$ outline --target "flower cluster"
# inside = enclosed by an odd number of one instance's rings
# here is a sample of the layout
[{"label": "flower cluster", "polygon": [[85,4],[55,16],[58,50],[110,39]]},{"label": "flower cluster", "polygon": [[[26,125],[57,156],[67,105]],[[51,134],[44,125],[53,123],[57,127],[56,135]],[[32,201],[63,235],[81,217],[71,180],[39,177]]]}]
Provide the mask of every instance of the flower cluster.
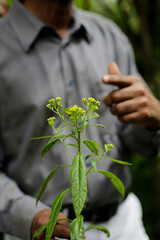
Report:
[{"label": "flower cluster", "polygon": [[92,116],[92,117],[96,118],[100,116],[96,113],[93,113],[99,109],[98,106],[100,106],[100,102],[91,97],[90,96],[87,100],[87,98],[83,98],[81,101],[83,102],[85,109],[91,119],[91,114]]},{"label": "flower cluster", "polygon": [[85,106],[87,103],[88,107],[92,105],[99,106],[100,104],[100,102],[95,100],[94,98],[90,97],[88,99],[86,98],[82,98],[82,102],[83,102]]},{"label": "flower cluster", "polygon": [[90,97],[91,98],[86,99],[88,98],[83,98],[82,101],[85,107],[86,110],[87,108],[87,110],[92,112],[90,113],[92,113],[97,110],[98,110],[98,106],[100,106],[100,102],[95,100],[94,98]]},{"label": "flower cluster", "polygon": [[[61,98],[59,97],[55,98],[57,99],[50,99],[48,105],[47,103],[47,107],[55,113],[59,115],[61,119],[67,123],[65,120],[66,117],[69,117],[71,123],[80,131],[83,129],[89,120],[90,119],[99,117],[99,115],[94,111],[98,110],[98,106],[100,105],[100,102],[91,97],[87,99],[88,98],[84,98],[81,100],[84,106],[84,108],[79,107],[76,105],[73,106],[62,110]],[[55,117],[53,117],[48,119],[48,123],[54,128],[54,123]]]},{"label": "flower cluster", "polygon": [[61,100],[61,98],[59,97],[57,97],[56,100],[52,98],[52,99],[49,100],[49,104],[47,104],[47,108],[48,108],[53,111],[56,111],[57,113],[57,110],[60,111],[62,107]]},{"label": "flower cluster", "polygon": [[79,115],[84,115],[86,112],[83,108],[79,107],[76,105],[72,106],[74,107],[69,108],[68,112],[67,110],[66,113],[71,116],[72,115],[74,114]]},{"label": "flower cluster", "polygon": [[47,119],[49,125],[53,127],[54,129],[54,120],[57,118],[53,117],[51,117]]},{"label": "flower cluster", "polygon": [[85,115],[86,113],[86,112],[83,108],[79,107],[76,105],[72,106],[74,107],[69,108],[66,112],[66,114],[70,116],[70,121],[76,125],[78,124],[78,126],[81,119],[81,117]]}]

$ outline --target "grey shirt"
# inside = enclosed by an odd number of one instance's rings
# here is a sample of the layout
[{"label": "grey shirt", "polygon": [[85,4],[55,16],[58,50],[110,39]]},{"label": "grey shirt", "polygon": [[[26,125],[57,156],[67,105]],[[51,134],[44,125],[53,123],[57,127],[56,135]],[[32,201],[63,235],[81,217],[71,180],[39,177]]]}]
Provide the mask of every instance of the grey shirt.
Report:
[{"label": "grey shirt", "polygon": [[[24,8],[22,4],[15,0],[8,15],[0,21],[0,172],[0,230],[23,239],[30,239],[30,224],[36,212],[51,205],[56,195],[70,185],[69,172],[65,167],[59,171],[48,186],[37,208],[35,204],[36,196],[43,181],[51,171],[57,166],[71,161],[61,143],[56,143],[55,147],[48,153],[43,161],[41,155],[41,151],[46,141],[39,140],[31,142],[30,137],[38,137],[52,134],[52,131],[46,120],[52,114],[45,106],[50,98],[62,97],[64,107],[71,106],[75,104],[81,106],[81,97],[93,97],[101,102],[99,113],[101,117],[94,121],[106,125],[108,133],[98,128],[90,129],[86,134],[86,138],[95,138],[102,147],[104,143],[112,143],[115,147],[110,153],[110,157],[123,160],[127,160],[129,152],[136,152],[150,156],[155,155],[160,145],[160,132],[151,132],[133,125],[126,125],[119,122],[116,117],[112,115],[103,103],[103,98],[115,87],[104,85],[101,80],[102,76],[107,72],[107,65],[112,61],[117,62],[122,73],[128,75],[139,75],[135,65],[132,49],[127,39],[114,23],[99,16],[75,9],[70,28],[64,39],[60,39],[54,30],[50,26],[46,26],[33,15]],[[120,196],[111,184],[109,180],[101,175],[92,173],[88,179],[88,188],[87,207],[91,208],[120,200]],[[128,167],[104,160],[99,163],[99,168],[108,170],[120,177],[127,190],[130,184],[130,180]],[[69,193],[64,200],[64,206],[71,203],[71,197]],[[59,119],[56,124],[60,125]]]}]

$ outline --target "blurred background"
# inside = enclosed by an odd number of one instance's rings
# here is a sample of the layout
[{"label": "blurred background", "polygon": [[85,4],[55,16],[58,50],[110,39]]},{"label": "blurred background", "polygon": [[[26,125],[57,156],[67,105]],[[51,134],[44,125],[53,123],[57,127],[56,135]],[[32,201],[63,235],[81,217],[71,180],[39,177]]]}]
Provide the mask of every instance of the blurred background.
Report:
[{"label": "blurred background", "polygon": [[[131,42],[135,52],[135,56],[138,69],[141,74],[147,82],[155,96],[160,100],[160,39],[159,35],[160,27],[160,0],[105,0],[74,0],[76,6],[80,8],[95,12],[113,20],[122,30],[128,37]],[[147,159],[141,156],[137,155],[132,156],[133,165],[131,167],[131,171],[133,178],[133,182],[132,191],[135,192],[141,201],[143,209],[143,214],[144,224],[147,232],[150,237],[150,240],[160,240],[160,154],[156,157],[151,159]]]},{"label": "blurred background", "polygon": [[[151,1],[143,0],[74,0],[76,6],[80,8],[100,14],[107,18],[112,19],[122,30],[126,34],[130,40],[134,49],[137,66],[139,71],[149,85],[152,91],[157,98],[160,99],[160,39],[159,35],[160,27],[160,0],[154,0]],[[142,203],[144,224],[147,232],[151,240],[160,240],[160,153],[156,158],[148,159],[138,155],[133,155],[132,160],[133,164],[130,169],[133,177],[132,191],[138,196]],[[9,6],[13,0],[8,0]]]}]

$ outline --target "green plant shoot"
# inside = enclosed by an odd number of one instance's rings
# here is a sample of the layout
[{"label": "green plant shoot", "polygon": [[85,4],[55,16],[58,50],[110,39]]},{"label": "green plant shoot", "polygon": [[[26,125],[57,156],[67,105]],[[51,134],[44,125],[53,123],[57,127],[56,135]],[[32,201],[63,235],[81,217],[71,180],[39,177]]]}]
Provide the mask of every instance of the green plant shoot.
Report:
[{"label": "green plant shoot", "polygon": [[[97,168],[97,164],[100,160],[104,159],[115,162],[121,164],[129,164],[129,163],[122,161],[117,160],[106,157],[106,155],[114,146],[111,144],[105,144],[104,149],[93,139],[85,139],[85,134],[86,128],[91,126],[100,127],[104,128],[106,130],[105,126],[99,124],[95,124],[89,125],[89,121],[90,119],[99,117],[98,113],[96,113],[100,104],[101,103],[93,98],[84,98],[81,100],[83,104],[83,108],[79,107],[76,105],[63,109],[60,96],[55,99],[50,99],[47,107],[62,119],[62,125],[60,128],[56,128],[54,122],[55,124],[56,118],[51,116],[48,120],[49,125],[53,128],[55,134],[52,136],[42,137],[33,139],[38,139],[49,138],[49,140],[42,150],[42,157],[44,158],[45,154],[53,147],[57,141],[61,141],[62,145],[64,146],[70,157],[72,161],[71,165],[66,164],[56,167],[48,176],[43,183],[38,194],[36,204],[38,202],[46,187],[48,183],[53,177],[60,167],[70,167],[70,187],[63,191],[58,195],[54,201],[52,206],[50,218],[48,224],[46,224],[34,234],[33,239],[36,238],[39,233],[45,229],[46,229],[46,240],[49,240],[51,237],[60,212],[63,204],[63,200],[68,191],[71,191],[72,199],[73,206],[76,218],[70,221],[72,222],[71,227],[71,231],[70,235],[72,240],[84,240],[85,232],[89,230],[94,228],[98,229],[102,231],[106,234],[106,238],[110,236],[109,231],[105,227],[98,225],[99,226],[93,225],[85,229],[84,228],[82,211],[85,205],[87,196],[87,175],[93,172],[96,172],[105,176],[110,179],[112,183],[120,194],[124,197],[125,191],[124,186],[120,179],[116,177],[113,173],[103,170]],[[88,149],[92,153],[86,156],[83,156],[82,147],[83,143]],[[73,158],[68,148],[68,145],[73,147],[77,149],[77,153]],[[88,171],[86,170],[85,161],[90,158],[91,166]],[[69,144],[64,143],[67,138],[74,139],[75,145],[72,140]],[[64,133],[66,129],[70,132],[67,134]]]}]

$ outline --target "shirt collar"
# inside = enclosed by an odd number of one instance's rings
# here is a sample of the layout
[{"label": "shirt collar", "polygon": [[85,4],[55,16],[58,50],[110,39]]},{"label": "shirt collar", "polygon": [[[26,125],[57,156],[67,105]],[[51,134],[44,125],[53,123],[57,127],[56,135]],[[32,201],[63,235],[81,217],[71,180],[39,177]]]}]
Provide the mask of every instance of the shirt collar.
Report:
[{"label": "shirt collar", "polygon": [[[20,42],[20,43],[26,52],[28,51],[39,35],[42,30],[43,29],[47,27],[54,32],[54,30],[48,26],[47,26],[37,18],[22,5],[18,0],[14,0],[10,11],[8,15],[10,15],[12,20],[11,23],[14,30]],[[83,37],[90,43],[92,39],[91,33],[90,32],[86,25],[82,20],[80,16],[76,7],[73,7],[73,23],[71,29],[69,30],[69,34],[72,35],[76,35],[80,34]]]},{"label": "shirt collar", "polygon": [[14,30],[21,44],[26,51],[28,50],[36,38],[40,31],[44,25],[42,22],[26,9],[18,0],[14,0],[10,11],[9,13],[11,17],[11,23]]},{"label": "shirt collar", "polygon": [[92,41],[93,37],[92,33],[85,20],[78,9],[74,6],[73,7],[73,15],[74,27],[75,29],[79,29],[80,32],[83,33],[86,38],[86,40],[90,43]]}]

